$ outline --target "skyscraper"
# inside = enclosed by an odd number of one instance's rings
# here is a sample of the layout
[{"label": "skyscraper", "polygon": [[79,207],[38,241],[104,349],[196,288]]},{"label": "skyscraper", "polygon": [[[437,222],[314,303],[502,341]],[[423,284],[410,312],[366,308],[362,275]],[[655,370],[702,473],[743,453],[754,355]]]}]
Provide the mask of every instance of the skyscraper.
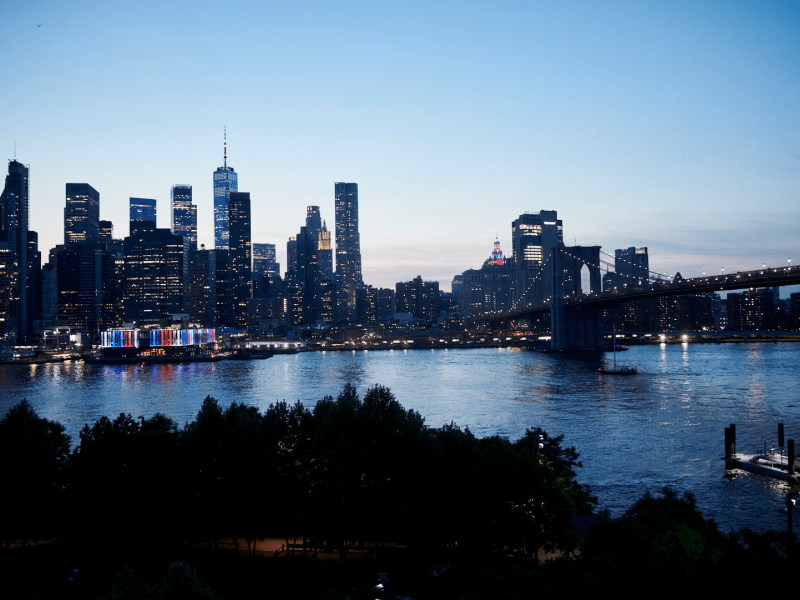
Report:
[{"label": "skyscraper", "polygon": [[190,299],[191,309],[190,313],[192,322],[197,323],[206,328],[212,328],[217,326],[217,310],[216,255],[216,250],[206,250],[204,244],[199,250],[195,250],[190,253],[190,264],[191,280]]},{"label": "skyscraper", "polygon": [[252,243],[253,255],[253,271],[254,275],[257,273],[261,275],[268,274],[278,276],[280,271],[280,265],[276,261],[276,251],[275,244],[261,243]]},{"label": "skyscraper", "polygon": [[131,197],[130,200],[130,222],[136,222],[149,221],[155,224],[157,219],[156,208],[156,199],[135,198]]},{"label": "skyscraper", "polygon": [[238,191],[238,176],[232,167],[227,166],[226,132],[224,138],[224,164],[215,171],[213,176],[214,186],[214,214],[215,248],[224,249],[229,247],[229,209],[230,193]]},{"label": "skyscraper", "polygon": [[160,324],[171,315],[190,312],[190,277],[188,243],[182,236],[173,235],[169,229],[157,229],[153,221],[138,223],[138,227],[133,227],[130,236],[124,239],[124,257],[125,291],[124,305],[126,321],[133,322],[138,326]]},{"label": "skyscraper", "polygon": [[514,300],[518,301],[525,295],[527,303],[541,302],[552,294],[552,269],[545,269],[552,249],[563,246],[563,231],[562,222],[558,220],[556,211],[541,211],[535,214],[525,213],[512,223],[512,236],[514,275]]},{"label": "skyscraper", "polygon": [[66,204],[64,216],[65,243],[97,242],[99,238],[99,194],[93,187],[86,183],[66,183]]},{"label": "skyscraper", "polygon": [[181,235],[188,239],[190,250],[197,250],[197,206],[192,203],[192,186],[188,185],[174,185],[171,189],[171,229],[173,234],[177,235]]},{"label": "skyscraper", "polygon": [[336,182],[335,187],[335,212],[336,274],[344,294],[344,316],[346,320],[353,321],[356,317],[356,291],[362,284],[362,275],[359,232],[358,227],[358,183],[350,183]]},{"label": "skyscraper", "polygon": [[28,267],[29,199],[29,169],[15,159],[9,162],[8,173],[0,200],[0,340],[4,339],[12,343],[17,341],[18,337],[27,334],[28,312],[28,283],[29,271]]},{"label": "skyscraper", "polygon": [[628,286],[632,287],[645,285],[649,285],[649,260],[647,247],[640,248],[630,247],[626,249],[615,249],[615,259],[616,287]]},{"label": "skyscraper", "polygon": [[231,192],[229,199],[229,229],[231,288],[233,304],[233,319],[236,327],[242,329],[247,327],[247,304],[252,295],[251,209],[250,194],[245,192]]}]

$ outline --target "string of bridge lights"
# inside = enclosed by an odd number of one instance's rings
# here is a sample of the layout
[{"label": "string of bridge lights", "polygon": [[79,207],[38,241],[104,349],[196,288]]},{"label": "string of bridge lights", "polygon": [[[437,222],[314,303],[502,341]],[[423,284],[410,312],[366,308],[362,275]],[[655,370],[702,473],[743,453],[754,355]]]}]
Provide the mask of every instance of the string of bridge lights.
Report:
[{"label": "string of bridge lights", "polygon": [[516,302],[512,304],[511,310],[515,310],[517,306],[527,295],[532,289],[534,284],[540,279],[543,273],[545,268],[549,262],[551,255],[548,255],[548,257],[544,264],[541,266],[539,271],[531,282],[529,286]]}]

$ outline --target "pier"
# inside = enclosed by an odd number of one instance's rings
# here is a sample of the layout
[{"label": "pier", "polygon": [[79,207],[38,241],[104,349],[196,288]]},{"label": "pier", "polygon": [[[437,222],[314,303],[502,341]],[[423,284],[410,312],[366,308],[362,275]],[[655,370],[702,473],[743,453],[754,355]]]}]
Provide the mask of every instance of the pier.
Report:
[{"label": "pier", "polygon": [[754,454],[736,453],[736,434],[735,423],[725,430],[725,462],[727,470],[738,469],[781,480],[793,485],[800,483],[795,468],[795,456],[794,439],[788,440],[786,451],[784,453],[784,427],[781,422],[778,426],[778,448],[766,449],[766,444],[763,452]]}]

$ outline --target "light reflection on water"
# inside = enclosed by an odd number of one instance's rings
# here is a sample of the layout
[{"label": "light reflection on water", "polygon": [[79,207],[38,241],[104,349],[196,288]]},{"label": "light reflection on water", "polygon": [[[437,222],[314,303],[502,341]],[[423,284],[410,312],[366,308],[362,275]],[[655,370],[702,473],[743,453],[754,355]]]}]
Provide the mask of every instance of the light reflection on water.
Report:
[{"label": "light reflection on water", "polygon": [[419,411],[432,427],[453,421],[480,436],[497,434],[516,439],[529,427],[540,426],[553,435],[564,435],[564,444],[578,448],[584,466],[578,474],[600,498],[602,507],[617,515],[647,490],[656,491],[665,485],[694,492],[705,515],[714,517],[725,529],[748,527],[757,530],[785,528],[785,514],[781,513],[785,484],[745,473],[731,480],[723,478],[723,429],[733,422],[737,425],[737,448],[753,452],[777,436],[777,422],[785,422],[787,437],[800,439],[798,404],[800,344],[777,344],[687,344],[635,347],[617,356],[618,363],[636,365],[640,374],[629,377],[600,377],[598,368],[613,361],[612,355],[554,355],[506,349],[329,352],[276,356],[266,361],[163,365],[90,366],[79,363],[0,367],[0,415],[26,396],[40,415],[62,422],[76,443],[79,430],[101,416],[166,414],[181,424],[193,419],[207,394],[226,405],[235,400],[264,408],[277,400],[300,401],[310,407],[326,395],[336,396],[346,383],[353,383],[362,393],[375,383],[389,387],[404,406]]}]

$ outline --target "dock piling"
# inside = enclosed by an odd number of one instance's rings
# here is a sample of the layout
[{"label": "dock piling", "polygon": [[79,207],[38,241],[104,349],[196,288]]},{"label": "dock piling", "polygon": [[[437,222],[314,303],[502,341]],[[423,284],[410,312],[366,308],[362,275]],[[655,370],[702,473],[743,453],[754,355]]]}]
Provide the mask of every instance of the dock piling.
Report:
[{"label": "dock piling", "polygon": [[730,424],[730,443],[732,447],[731,450],[732,457],[736,455],[736,428],[735,424]]},{"label": "dock piling", "polygon": [[784,424],[779,422],[778,427],[778,446],[781,448],[785,447],[784,446]]},{"label": "dock piling", "polygon": [[788,474],[792,477],[795,473],[795,455],[794,440],[789,438],[788,443],[787,459],[788,463]]}]

